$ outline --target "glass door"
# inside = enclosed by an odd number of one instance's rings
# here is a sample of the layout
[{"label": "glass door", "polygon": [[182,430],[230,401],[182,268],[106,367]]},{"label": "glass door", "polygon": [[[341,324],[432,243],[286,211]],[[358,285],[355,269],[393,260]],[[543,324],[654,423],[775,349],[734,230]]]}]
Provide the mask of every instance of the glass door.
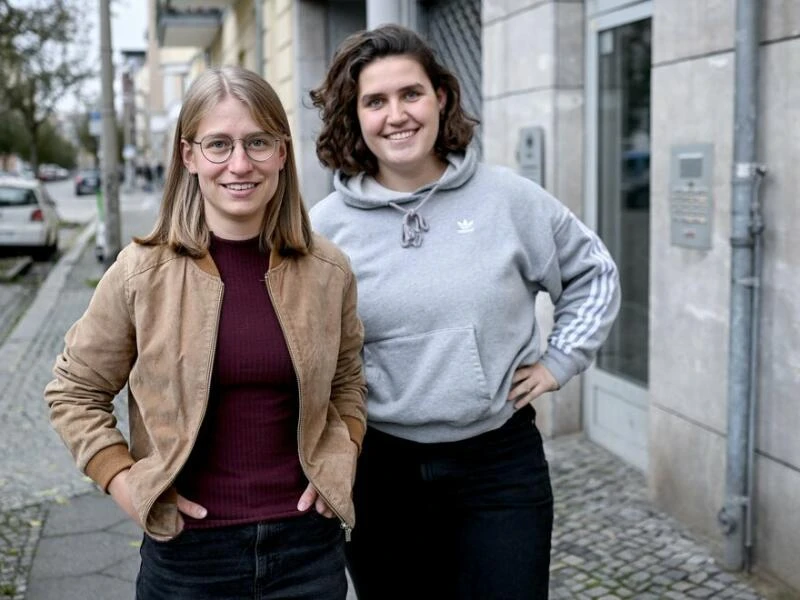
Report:
[{"label": "glass door", "polygon": [[647,460],[649,331],[650,163],[651,2],[643,3],[589,20],[587,101],[588,155],[587,186],[587,213],[617,263],[620,273],[622,300],[619,316],[587,379],[584,394],[585,424],[589,436],[640,468],[646,469]]},{"label": "glass door", "polygon": [[622,302],[619,316],[607,342],[598,354],[597,364],[602,370],[644,386],[648,384],[649,252],[650,199],[650,51],[651,20],[645,19],[599,33],[597,185],[598,216],[597,231],[606,242],[619,268],[622,285]]}]

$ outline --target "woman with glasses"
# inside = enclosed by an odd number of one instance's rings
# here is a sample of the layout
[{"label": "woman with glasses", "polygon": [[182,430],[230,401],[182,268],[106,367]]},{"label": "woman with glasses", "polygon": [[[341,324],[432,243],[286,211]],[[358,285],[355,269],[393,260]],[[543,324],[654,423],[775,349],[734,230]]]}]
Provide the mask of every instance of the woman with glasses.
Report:
[{"label": "woman with glasses", "polygon": [[[321,162],[335,170],[333,193],[312,208],[313,225],[349,254],[359,285],[359,313],[365,326],[364,362],[368,388],[369,426],[360,458],[354,494],[358,525],[347,549],[350,572],[360,600],[426,598],[462,600],[547,599],[553,503],[548,467],[532,406],[542,394],[555,390],[586,368],[610,329],[620,304],[616,268],[604,245],[566,207],[539,186],[505,168],[480,163],[471,142],[476,123],[462,108],[459,81],[441,64],[430,47],[415,32],[393,24],[354,34],[339,45],[323,83],[310,94],[323,119],[316,150]],[[536,319],[536,298],[546,293],[555,305],[555,324],[546,341]]]},{"label": "woman with glasses", "polygon": [[[69,331],[45,394],[51,421],[80,466],[144,531],[136,589],[137,599],[345,599],[344,541],[355,521],[350,489],[365,427],[364,386],[360,356],[363,332],[356,310],[356,282],[345,258],[332,244],[312,233],[300,193],[287,116],[274,90],[257,74],[237,67],[221,67],[201,73],[187,93],[179,117],[160,213],[153,232],[126,247],[101,280],[87,311]],[[128,384],[129,437],[117,430],[112,400]]]}]

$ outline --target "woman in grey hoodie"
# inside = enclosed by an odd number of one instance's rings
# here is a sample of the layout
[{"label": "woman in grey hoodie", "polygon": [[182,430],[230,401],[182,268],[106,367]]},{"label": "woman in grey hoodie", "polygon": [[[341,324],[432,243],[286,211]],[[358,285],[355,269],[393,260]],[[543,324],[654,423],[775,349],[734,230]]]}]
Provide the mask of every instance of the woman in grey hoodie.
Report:
[{"label": "woman in grey hoodie", "polygon": [[[589,365],[616,317],[619,305],[618,272],[605,246],[566,207],[539,186],[507,169],[480,164],[470,144],[477,121],[462,110],[459,83],[414,31],[389,25],[352,35],[341,44],[322,85],[310,93],[324,123],[316,145],[319,159],[334,171],[334,192],[311,209],[312,225],[347,252],[358,281],[359,313],[365,328],[364,361],[368,387],[368,430],[359,462],[354,493],[357,523],[348,552],[348,563],[360,600],[399,598],[547,598],[553,503],[548,468],[532,404],[539,395],[559,388]],[[535,299],[540,291],[551,296],[555,323],[544,350],[535,315]]]}]

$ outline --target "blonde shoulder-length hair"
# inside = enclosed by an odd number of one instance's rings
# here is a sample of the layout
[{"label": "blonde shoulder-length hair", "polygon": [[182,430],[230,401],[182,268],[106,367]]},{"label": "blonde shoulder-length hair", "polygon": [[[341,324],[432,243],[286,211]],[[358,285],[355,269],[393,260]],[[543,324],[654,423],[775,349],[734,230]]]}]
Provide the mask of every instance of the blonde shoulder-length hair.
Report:
[{"label": "blonde shoulder-length hair", "polygon": [[133,241],[143,245],[168,245],[177,253],[198,258],[206,255],[210,240],[210,233],[204,215],[204,205],[198,179],[186,169],[182,159],[181,144],[183,140],[194,140],[202,119],[215,106],[228,97],[236,98],[248,107],[253,118],[265,132],[275,136],[286,148],[286,162],[279,174],[279,182],[274,196],[267,205],[262,223],[260,240],[262,249],[276,249],[282,254],[307,254],[313,244],[309,217],[301,196],[288,119],[284,108],[276,92],[263,78],[253,72],[239,66],[224,66],[209,69],[200,74],[187,91],[179,116],[159,214],[151,234]]}]

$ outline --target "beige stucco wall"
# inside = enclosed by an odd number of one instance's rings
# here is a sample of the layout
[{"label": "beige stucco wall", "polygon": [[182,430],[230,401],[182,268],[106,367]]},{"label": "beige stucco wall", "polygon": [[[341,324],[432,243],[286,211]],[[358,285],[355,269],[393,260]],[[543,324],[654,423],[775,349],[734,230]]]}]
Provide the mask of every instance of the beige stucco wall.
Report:
[{"label": "beige stucco wall", "polygon": [[209,50],[210,61],[211,65],[239,65],[251,69],[255,69],[255,41],[256,29],[254,15],[254,2],[259,0],[240,0],[225,12],[225,16],[219,35]]}]

